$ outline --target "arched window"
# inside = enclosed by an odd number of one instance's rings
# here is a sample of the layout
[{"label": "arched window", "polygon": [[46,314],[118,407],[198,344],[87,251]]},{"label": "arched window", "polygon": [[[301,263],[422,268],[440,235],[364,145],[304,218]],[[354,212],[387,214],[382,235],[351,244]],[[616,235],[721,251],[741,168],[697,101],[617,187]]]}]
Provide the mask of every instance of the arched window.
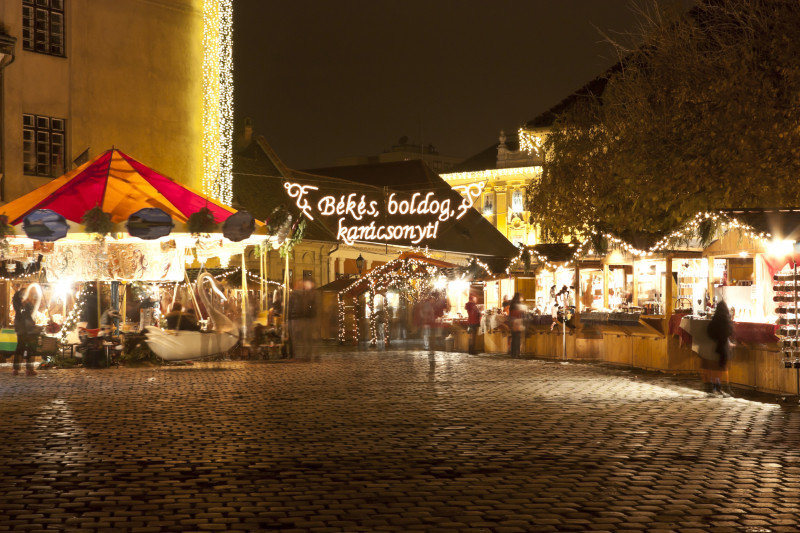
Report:
[{"label": "arched window", "polygon": [[524,211],[524,207],[523,192],[522,190],[515,190],[512,194],[512,211],[520,213]]},{"label": "arched window", "polygon": [[493,214],[494,210],[493,199],[493,193],[486,193],[483,198],[483,213],[488,215]]}]

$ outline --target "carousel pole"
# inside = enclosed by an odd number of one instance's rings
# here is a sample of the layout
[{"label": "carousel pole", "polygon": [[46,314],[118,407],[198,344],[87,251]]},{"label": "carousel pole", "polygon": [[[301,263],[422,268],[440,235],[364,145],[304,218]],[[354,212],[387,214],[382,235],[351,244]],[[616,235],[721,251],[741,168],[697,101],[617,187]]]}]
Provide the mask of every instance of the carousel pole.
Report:
[{"label": "carousel pole", "polygon": [[284,267],[284,277],[283,306],[283,325],[281,333],[282,340],[285,343],[288,338],[289,316],[288,308],[289,302],[290,279],[289,272],[289,254],[290,252],[287,245]]},{"label": "carousel pole", "polygon": [[259,283],[260,292],[259,305],[259,310],[263,312],[265,309],[265,301],[264,266],[264,256],[266,252],[266,244],[260,245],[259,264],[259,274],[260,278]]},{"label": "carousel pole", "polygon": [[96,285],[97,309],[97,323],[96,327],[100,329],[100,318],[102,313],[101,304],[100,284],[99,273],[98,274]]},{"label": "carousel pole", "polygon": [[262,256],[264,263],[263,270],[261,274],[261,282],[262,286],[261,291],[262,311],[269,311],[269,249],[270,245],[264,240],[264,246]]},{"label": "carousel pole", "polygon": [[127,282],[121,282],[122,288],[121,316],[121,320],[124,327],[127,319]]},{"label": "carousel pole", "polygon": [[195,314],[196,318],[201,319],[200,313],[200,309],[197,302],[195,295],[194,289],[193,289],[191,281],[189,280],[188,273],[184,267],[184,273],[191,300],[192,300],[194,306]]},{"label": "carousel pole", "polygon": [[246,263],[246,255],[244,249],[242,252],[242,325],[242,339],[247,339],[247,326],[248,304],[247,276]]}]

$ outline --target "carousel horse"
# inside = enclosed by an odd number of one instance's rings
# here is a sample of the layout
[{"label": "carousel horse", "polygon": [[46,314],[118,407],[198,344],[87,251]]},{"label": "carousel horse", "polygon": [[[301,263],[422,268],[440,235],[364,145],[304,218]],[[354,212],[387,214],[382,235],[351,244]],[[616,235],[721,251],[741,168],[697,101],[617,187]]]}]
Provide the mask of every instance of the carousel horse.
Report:
[{"label": "carousel horse", "polygon": [[146,327],[146,341],[151,350],[164,360],[169,361],[196,359],[225,352],[234,346],[239,339],[239,329],[233,322],[211,303],[209,297],[204,288],[204,283],[209,283],[212,291],[218,295],[224,300],[225,296],[217,287],[213,277],[204,272],[197,278],[197,286],[199,295],[213,323],[213,331],[207,332],[189,331],[183,330],[167,331],[151,326]]}]

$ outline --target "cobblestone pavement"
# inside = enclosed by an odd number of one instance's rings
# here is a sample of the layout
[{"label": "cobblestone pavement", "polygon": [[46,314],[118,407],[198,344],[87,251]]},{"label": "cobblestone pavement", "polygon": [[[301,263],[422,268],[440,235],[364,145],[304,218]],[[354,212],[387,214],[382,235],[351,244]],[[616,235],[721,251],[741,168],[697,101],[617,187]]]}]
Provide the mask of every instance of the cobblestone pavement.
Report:
[{"label": "cobblestone pavement", "polygon": [[310,361],[236,361],[154,369],[62,370],[40,371],[38,377],[13,377],[7,365],[0,370],[0,530],[117,531],[445,532],[612,531],[744,532],[749,533],[800,531],[800,414],[798,408],[737,398],[706,398],[696,381],[605,366],[447,353],[341,351],[325,353]]}]

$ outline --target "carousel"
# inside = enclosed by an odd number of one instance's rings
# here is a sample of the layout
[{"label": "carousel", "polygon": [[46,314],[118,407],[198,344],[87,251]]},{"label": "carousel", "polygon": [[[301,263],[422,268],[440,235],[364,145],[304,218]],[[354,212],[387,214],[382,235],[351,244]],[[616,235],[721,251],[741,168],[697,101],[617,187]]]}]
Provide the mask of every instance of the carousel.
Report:
[{"label": "carousel", "polygon": [[[264,234],[265,226],[245,211],[236,211],[170,179],[114,148],[63,176],[1,207],[0,243],[5,274],[0,280],[4,328],[13,328],[14,314],[9,303],[16,290],[34,294],[38,302],[35,317],[51,347],[55,338],[61,350],[78,345],[79,334],[97,336],[110,332],[143,336],[150,349],[163,360],[195,359],[226,352],[239,342],[247,326],[245,318],[250,314],[244,251],[248,245],[274,246],[276,238]],[[234,256],[242,256],[242,284],[236,303],[241,325],[222,312],[233,308],[214,276],[201,273],[193,283],[186,274],[187,265],[199,265],[201,270],[210,262],[226,262]],[[172,331],[165,329],[162,316],[177,305],[194,314],[201,327],[201,331]],[[13,329],[4,329],[0,352],[11,350]]]}]

